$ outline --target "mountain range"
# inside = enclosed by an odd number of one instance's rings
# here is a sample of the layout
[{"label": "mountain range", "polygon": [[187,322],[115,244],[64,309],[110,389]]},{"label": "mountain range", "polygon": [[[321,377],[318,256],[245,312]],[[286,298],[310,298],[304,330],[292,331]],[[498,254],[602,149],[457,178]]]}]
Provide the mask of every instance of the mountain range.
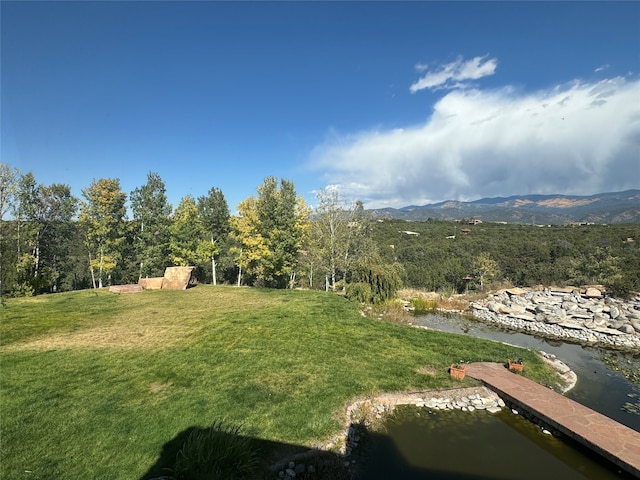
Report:
[{"label": "mountain range", "polygon": [[485,198],[469,202],[455,201],[448,201],[420,206],[413,205],[397,209],[393,208],[372,209],[368,210],[373,218],[401,219],[415,221],[427,220],[428,218],[448,220],[475,219],[485,221],[527,224],[564,224],[573,222],[606,224],[621,223],[640,223],[640,190],[628,190],[621,192],[602,193],[588,196],[566,195],[519,195],[507,197]]}]

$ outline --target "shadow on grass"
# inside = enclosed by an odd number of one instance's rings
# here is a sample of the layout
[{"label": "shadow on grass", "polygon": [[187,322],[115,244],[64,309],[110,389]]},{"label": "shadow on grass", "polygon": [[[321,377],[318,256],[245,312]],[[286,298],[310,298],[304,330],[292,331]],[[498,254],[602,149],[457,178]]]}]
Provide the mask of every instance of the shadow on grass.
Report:
[{"label": "shadow on grass", "polygon": [[[278,479],[278,473],[289,468],[289,462],[294,461],[298,469],[296,479],[313,479],[330,478],[338,480],[349,480],[353,478],[350,471],[345,465],[345,459],[340,455],[330,452],[311,450],[307,447],[245,436],[232,431],[216,431],[215,447],[199,445],[203,448],[194,448],[193,442],[206,443],[212,428],[190,427],[180,433],[163,445],[160,455],[154,465],[139,480],[161,479],[196,480],[226,478],[259,480],[266,479]],[[187,461],[189,469],[185,472],[185,456],[189,457]],[[304,465],[304,472],[300,471],[300,465]],[[251,452],[248,457],[246,451]],[[190,451],[185,455],[185,450]]]},{"label": "shadow on grass", "polygon": [[[279,480],[279,472],[287,470],[294,461],[295,480],[385,480],[393,478],[401,478],[405,480],[488,480],[487,477],[450,472],[445,472],[412,465],[406,460],[395,446],[391,438],[383,434],[368,431],[361,425],[352,425],[362,440],[352,456],[346,457],[333,452],[313,450],[303,446],[272,441],[225,432],[221,434],[221,440],[226,445],[241,444],[251,449],[255,457],[256,462],[250,469],[241,473],[235,466],[231,472],[223,465],[219,471],[207,470],[184,472],[180,474],[178,465],[181,452],[192,439],[206,434],[210,429],[199,427],[191,427],[181,432],[165,444],[157,461],[139,480],[165,479],[196,480],[231,478],[235,480]],[[368,465],[367,459],[376,456],[373,466]],[[220,457],[234,457],[228,452],[221,452]]]}]

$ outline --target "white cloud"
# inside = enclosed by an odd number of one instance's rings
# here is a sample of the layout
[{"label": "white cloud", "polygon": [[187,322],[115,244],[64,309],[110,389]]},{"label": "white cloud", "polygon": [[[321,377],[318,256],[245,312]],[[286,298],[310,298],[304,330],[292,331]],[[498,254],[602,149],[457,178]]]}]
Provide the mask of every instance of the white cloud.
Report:
[{"label": "white cloud", "polygon": [[[444,65],[434,71],[429,71],[418,80],[410,86],[410,91],[414,93],[420,90],[427,89],[446,89],[459,88],[466,85],[465,81],[470,80],[474,80],[494,74],[497,66],[497,59],[493,58],[487,59],[487,56],[478,56],[466,61],[460,57],[455,61]],[[421,64],[415,66],[417,71],[425,71],[428,66]]]},{"label": "white cloud", "polygon": [[609,68],[609,66],[610,65],[606,64],[595,69],[594,72],[600,72],[605,70]]},{"label": "white cloud", "polygon": [[527,94],[509,87],[496,90],[458,90],[450,92],[435,104],[433,114],[425,123],[387,131],[377,130],[335,138],[316,148],[313,155],[314,165],[324,171],[328,183],[339,185],[344,196],[361,199],[368,208],[428,203],[450,199],[464,200],[518,194],[588,194],[640,187],[640,81],[617,77],[594,83],[577,82]]}]

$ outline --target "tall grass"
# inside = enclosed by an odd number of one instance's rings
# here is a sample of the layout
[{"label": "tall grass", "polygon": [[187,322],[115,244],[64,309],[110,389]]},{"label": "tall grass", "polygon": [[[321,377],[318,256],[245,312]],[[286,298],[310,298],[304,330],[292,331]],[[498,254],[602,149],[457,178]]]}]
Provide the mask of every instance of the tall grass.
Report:
[{"label": "tall grass", "polygon": [[256,448],[251,439],[240,435],[240,427],[235,425],[226,425],[220,421],[214,421],[211,426],[203,429],[195,429],[191,431],[182,447],[177,453],[175,465],[171,470],[171,480],[226,480],[230,478],[238,480],[255,480],[259,465]]},{"label": "tall grass", "polygon": [[438,302],[434,300],[427,300],[421,297],[417,297],[411,299],[410,303],[413,308],[414,315],[419,315],[432,314],[437,313],[438,309]]},{"label": "tall grass", "polygon": [[[312,291],[280,291],[218,286],[200,286],[182,292],[154,291],[118,296],[104,291],[82,291],[23,299],[9,299],[0,312],[0,478],[43,478],[143,479],[175,465],[175,450],[185,442],[180,433],[209,427],[216,418],[242,427],[245,436],[261,441],[261,462],[285,452],[320,444],[340,432],[344,404],[351,398],[383,391],[447,388],[461,385],[449,379],[446,368],[455,360],[504,362],[508,357],[523,357],[527,363],[527,375],[544,382],[549,372],[534,353],[496,343],[464,336],[421,330],[360,316],[357,307],[338,295]],[[162,455],[170,446],[174,454]]]}]

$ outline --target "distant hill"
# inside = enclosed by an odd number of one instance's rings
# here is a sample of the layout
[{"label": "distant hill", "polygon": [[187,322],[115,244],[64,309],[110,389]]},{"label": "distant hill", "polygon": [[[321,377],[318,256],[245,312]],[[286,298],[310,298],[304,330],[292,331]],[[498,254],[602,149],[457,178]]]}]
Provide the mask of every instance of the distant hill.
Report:
[{"label": "distant hill", "polygon": [[640,190],[629,190],[622,192],[602,193],[589,196],[561,195],[528,195],[507,197],[485,198],[470,202],[448,201],[421,206],[409,206],[398,209],[390,208],[368,210],[374,218],[388,218],[418,221],[430,218],[448,220],[469,219],[473,218],[485,221],[536,224],[563,224],[571,222],[590,222],[602,224],[625,223],[640,223]]}]

